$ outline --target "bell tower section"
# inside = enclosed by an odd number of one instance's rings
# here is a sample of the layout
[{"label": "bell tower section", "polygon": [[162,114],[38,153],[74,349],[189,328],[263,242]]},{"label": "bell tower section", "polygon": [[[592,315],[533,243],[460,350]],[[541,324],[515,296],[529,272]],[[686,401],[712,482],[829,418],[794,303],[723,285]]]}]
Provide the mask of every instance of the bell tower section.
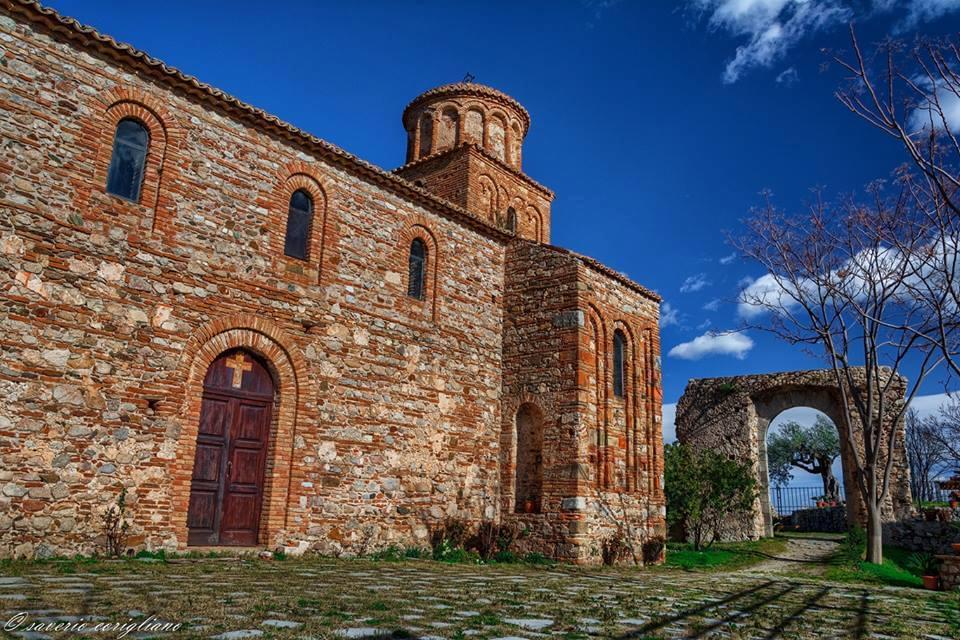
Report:
[{"label": "bell tower section", "polygon": [[526,109],[510,96],[484,85],[466,82],[441,86],[419,95],[403,111],[403,124],[407,134],[406,164],[394,171],[400,176],[469,211],[480,218],[526,239],[546,243],[550,242],[550,208],[554,193],[522,172],[523,141],[530,126],[530,116]]}]

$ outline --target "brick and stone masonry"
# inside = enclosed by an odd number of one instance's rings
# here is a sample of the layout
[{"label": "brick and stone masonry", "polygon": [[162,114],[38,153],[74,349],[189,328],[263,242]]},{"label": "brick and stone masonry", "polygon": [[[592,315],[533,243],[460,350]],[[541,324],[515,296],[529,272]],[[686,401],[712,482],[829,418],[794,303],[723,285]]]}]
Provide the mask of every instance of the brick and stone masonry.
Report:
[{"label": "brick and stone masonry", "polygon": [[[552,192],[521,172],[521,153],[531,117],[519,103],[498,91],[475,83],[449,85],[423,93],[403,113],[408,142],[406,165],[390,173],[31,1],[1,0],[0,13],[0,555],[26,557],[99,551],[103,542],[102,515],[126,488],[132,548],[183,550],[201,533],[223,545],[252,535],[256,545],[296,552],[357,553],[389,545],[426,546],[430,526],[448,517],[518,523],[527,529],[521,548],[576,562],[598,562],[605,539],[626,534],[638,540],[664,534],[658,296],[589,258],[549,245]],[[150,133],[139,196],[131,201],[106,192],[117,124],[130,118]],[[312,206],[304,259],[285,255],[288,208],[295,191],[308,193]],[[411,295],[411,246],[419,239],[427,255],[419,295]],[[248,429],[265,419],[262,439]]]}]

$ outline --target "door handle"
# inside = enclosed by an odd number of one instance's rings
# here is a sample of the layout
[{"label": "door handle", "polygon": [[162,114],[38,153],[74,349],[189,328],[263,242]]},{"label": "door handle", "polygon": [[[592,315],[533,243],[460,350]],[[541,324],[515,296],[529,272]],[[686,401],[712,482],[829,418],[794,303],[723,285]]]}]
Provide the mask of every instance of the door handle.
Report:
[{"label": "door handle", "polygon": [[231,477],[232,465],[232,460],[228,460],[226,470],[226,480],[229,481]]}]

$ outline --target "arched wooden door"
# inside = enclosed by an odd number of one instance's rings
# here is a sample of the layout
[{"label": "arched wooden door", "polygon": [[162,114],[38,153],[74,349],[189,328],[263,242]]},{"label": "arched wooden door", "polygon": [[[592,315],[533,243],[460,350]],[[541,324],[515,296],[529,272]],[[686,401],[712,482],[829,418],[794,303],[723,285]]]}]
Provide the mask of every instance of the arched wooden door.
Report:
[{"label": "arched wooden door", "polygon": [[255,357],[242,350],[232,350],[221,355],[211,364],[205,377],[188,515],[188,545],[257,545],[264,484],[265,470],[274,394],[273,380],[265,366]]}]

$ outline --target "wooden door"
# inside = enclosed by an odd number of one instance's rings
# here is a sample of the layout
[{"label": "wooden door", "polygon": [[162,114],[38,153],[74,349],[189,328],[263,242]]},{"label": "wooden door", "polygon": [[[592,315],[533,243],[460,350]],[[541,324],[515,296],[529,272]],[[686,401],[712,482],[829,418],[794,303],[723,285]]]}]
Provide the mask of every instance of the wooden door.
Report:
[{"label": "wooden door", "polygon": [[264,484],[264,476],[274,394],[272,378],[266,368],[253,356],[240,349],[223,354],[211,364],[205,377],[188,515],[188,545],[257,545]]}]

